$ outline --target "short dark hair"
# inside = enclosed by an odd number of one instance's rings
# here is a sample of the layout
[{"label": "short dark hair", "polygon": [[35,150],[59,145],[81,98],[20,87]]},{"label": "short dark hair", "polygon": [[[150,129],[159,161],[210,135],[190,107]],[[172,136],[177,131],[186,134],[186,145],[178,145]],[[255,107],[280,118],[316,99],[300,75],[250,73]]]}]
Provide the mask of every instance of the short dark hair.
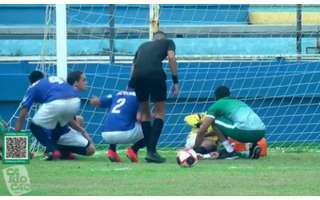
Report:
[{"label": "short dark hair", "polygon": [[230,91],[228,87],[221,85],[223,86],[219,86],[216,88],[214,93],[216,100],[218,100],[222,98],[230,96]]},{"label": "short dark hair", "polygon": [[166,35],[163,31],[158,31],[154,33],[153,36],[153,40],[157,40],[166,39],[167,36]]},{"label": "short dark hair", "polygon": [[44,75],[41,71],[35,70],[31,72],[29,76],[29,80],[31,84],[32,84],[41,79],[44,78]]},{"label": "short dark hair", "polygon": [[67,81],[69,84],[73,86],[76,81],[80,81],[81,75],[84,73],[81,71],[74,71],[72,72],[71,72],[68,74]]}]

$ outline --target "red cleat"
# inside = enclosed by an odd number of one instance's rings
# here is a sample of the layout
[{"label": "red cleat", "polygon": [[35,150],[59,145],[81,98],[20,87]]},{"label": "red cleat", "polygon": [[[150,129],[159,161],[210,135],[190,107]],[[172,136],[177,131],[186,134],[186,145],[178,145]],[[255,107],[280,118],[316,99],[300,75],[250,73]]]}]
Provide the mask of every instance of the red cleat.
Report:
[{"label": "red cleat", "polygon": [[60,158],[62,160],[76,160],[77,158],[75,154],[70,152],[71,153],[62,154]]},{"label": "red cleat", "polygon": [[137,163],[138,161],[138,156],[136,152],[131,148],[129,147],[127,151],[126,155],[131,161],[132,162]]},{"label": "red cleat", "polygon": [[56,150],[54,152],[53,150],[52,157],[54,159],[58,159],[62,156],[61,155],[60,151]]},{"label": "red cleat", "polygon": [[44,160],[50,161],[51,160],[59,159],[61,156],[61,155],[60,151],[56,150],[52,152],[45,152],[44,155]]},{"label": "red cleat", "polygon": [[111,162],[122,162],[121,158],[120,157],[117,153],[118,152],[112,151],[114,150],[109,149],[106,153],[107,156]]}]

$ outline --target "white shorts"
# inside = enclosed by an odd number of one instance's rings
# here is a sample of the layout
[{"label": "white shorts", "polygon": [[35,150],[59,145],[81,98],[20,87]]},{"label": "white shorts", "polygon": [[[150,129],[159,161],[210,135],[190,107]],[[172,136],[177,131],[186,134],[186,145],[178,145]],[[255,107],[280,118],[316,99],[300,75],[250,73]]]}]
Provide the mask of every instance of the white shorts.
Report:
[{"label": "white shorts", "polygon": [[135,127],[133,129],[126,131],[118,131],[106,132],[102,132],[102,136],[106,143],[109,144],[132,144],[140,140],[144,137],[143,134],[142,130],[141,125],[140,123],[135,123]]},{"label": "white shorts", "polygon": [[67,133],[61,136],[60,137],[57,143],[59,145],[70,146],[81,147],[85,147],[87,146],[89,142],[82,134],[71,128],[70,127],[70,131]]},{"label": "white shorts", "polygon": [[32,122],[37,125],[43,128],[53,130],[59,122],[61,126],[64,126],[70,122],[80,109],[80,98],[71,98],[69,99],[60,99],[56,100],[46,103],[42,104],[33,117]]}]

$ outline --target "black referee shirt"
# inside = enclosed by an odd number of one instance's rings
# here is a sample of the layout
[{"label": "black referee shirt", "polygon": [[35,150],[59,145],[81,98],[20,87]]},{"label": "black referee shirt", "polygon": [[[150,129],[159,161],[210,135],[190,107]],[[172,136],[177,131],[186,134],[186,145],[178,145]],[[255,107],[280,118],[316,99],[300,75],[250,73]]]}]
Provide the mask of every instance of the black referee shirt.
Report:
[{"label": "black referee shirt", "polygon": [[175,51],[175,44],[173,40],[167,39],[160,39],[162,40],[157,40],[145,42],[146,43],[141,44],[136,53],[133,61],[135,66],[133,73],[133,78],[143,78],[162,79],[166,79],[166,76],[164,71],[162,67],[162,62],[167,56],[167,52],[170,50]]}]

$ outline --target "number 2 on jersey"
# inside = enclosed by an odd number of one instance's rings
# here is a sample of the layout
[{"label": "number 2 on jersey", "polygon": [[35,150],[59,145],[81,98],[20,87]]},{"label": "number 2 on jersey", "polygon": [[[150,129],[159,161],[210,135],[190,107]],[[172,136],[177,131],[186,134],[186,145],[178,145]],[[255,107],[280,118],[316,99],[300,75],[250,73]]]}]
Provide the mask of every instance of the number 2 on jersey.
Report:
[{"label": "number 2 on jersey", "polygon": [[114,113],[120,113],[120,111],[121,107],[125,104],[126,100],[125,98],[119,98],[116,102],[116,104],[113,108],[111,112]]}]

